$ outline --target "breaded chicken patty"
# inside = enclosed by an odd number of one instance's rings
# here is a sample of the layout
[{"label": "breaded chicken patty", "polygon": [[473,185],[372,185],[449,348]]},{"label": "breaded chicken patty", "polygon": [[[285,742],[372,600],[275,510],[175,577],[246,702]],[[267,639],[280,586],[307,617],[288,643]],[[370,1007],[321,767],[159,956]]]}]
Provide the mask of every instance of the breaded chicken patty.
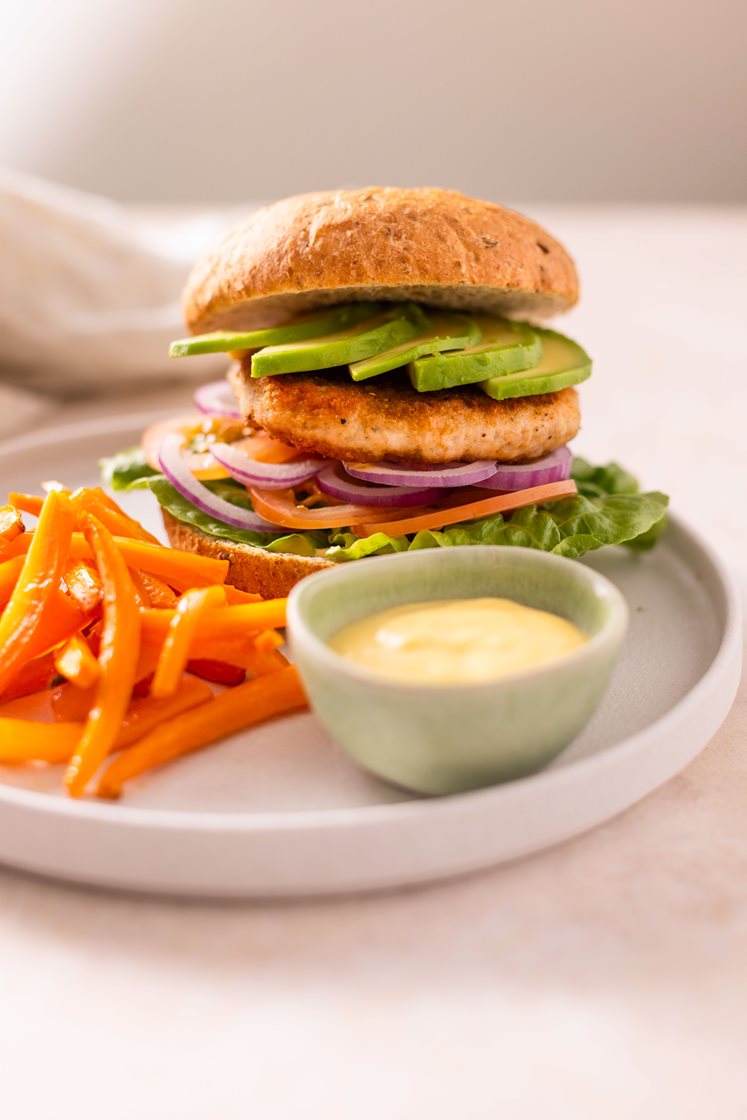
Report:
[{"label": "breaded chicken patty", "polygon": [[253,379],[243,366],[231,375],[242,413],[248,422],[265,430],[268,434],[306,452],[338,460],[372,462],[383,460],[411,464],[430,464],[491,459],[507,462],[537,459],[569,442],[578,432],[580,417],[576,391],[570,387],[555,393],[494,401],[474,385],[429,393],[416,392],[398,372],[356,384],[343,371],[320,374],[289,374]]}]

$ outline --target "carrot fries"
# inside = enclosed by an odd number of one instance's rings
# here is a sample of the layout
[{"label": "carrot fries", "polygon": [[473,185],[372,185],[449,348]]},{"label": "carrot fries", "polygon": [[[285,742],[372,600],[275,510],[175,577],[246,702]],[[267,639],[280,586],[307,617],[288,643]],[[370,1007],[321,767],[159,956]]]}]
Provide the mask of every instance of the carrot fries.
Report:
[{"label": "carrot fries", "polygon": [[193,751],[269,718],[306,707],[306,699],[295,666],[288,666],[266,678],[249,681],[223,693],[196,709],[174,719],[169,726],[156,729],[110,764],[101,777],[97,792],[100,797],[114,798],[119,796],[124,783],[151,768]]},{"label": "carrot fries", "polygon": [[[72,797],[81,797],[95,784],[98,797],[117,798],[126,782],[150,769],[274,717],[307,706],[298,674],[281,653],[286,600],[264,600],[226,585],[227,562],[164,547],[98,487],[71,491],[58,484],[44,496],[11,492],[7,506],[0,506],[0,764],[65,764],[65,787]],[[18,717],[18,698],[40,701],[52,722]],[[35,528],[25,526],[23,515],[39,518]],[[104,766],[114,751],[119,757]]]},{"label": "carrot fries", "polygon": [[54,663],[57,673],[82,689],[87,689],[98,681],[100,674],[100,666],[87,641],[80,633],[76,633],[54,652]]},{"label": "carrot fries", "polygon": [[39,644],[39,632],[50,629],[50,606],[57,592],[68,552],[73,528],[73,513],[67,498],[57,493],[49,493],[41,507],[39,523],[13,590],[0,618],[0,693],[8,686],[16,673],[33,656],[32,649]]},{"label": "carrot fries", "polygon": [[221,586],[189,590],[183,594],[170,621],[168,631],[163,642],[151,689],[151,695],[157,698],[164,698],[173,694],[177,689],[188,660],[190,646],[199,630],[200,622],[208,608],[224,606],[226,601],[225,591]]},{"label": "carrot fries", "polygon": [[21,515],[21,511],[11,505],[0,507],[0,544],[7,543],[14,539],[23,532],[25,527]]}]

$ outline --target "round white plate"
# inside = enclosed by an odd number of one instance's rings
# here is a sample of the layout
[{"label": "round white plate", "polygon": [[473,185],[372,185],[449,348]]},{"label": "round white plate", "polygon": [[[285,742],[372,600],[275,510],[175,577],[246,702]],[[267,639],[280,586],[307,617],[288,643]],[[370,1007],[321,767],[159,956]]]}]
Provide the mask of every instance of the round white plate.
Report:
[{"label": "round white plate", "polygon": [[[0,768],[0,861],[31,871],[109,887],[203,896],[282,896],[367,890],[424,882],[515,858],[571,837],[619,813],[680,770],[708,741],[725,717],[736,693],[741,659],[737,604],[730,580],[707,546],[676,518],[654,553],[641,555],[610,549],[585,561],[614,580],[631,607],[631,629],[610,690],[590,725],[550,768],[530,778],[473,793],[441,799],[415,799],[365,774],[330,740],[314,716],[307,713],[267,724],[133,782],[121,803],[73,802],[61,793],[59,768]],[[96,483],[98,459],[134,443],[152,415],[68,427],[7,443],[0,448],[0,476],[7,487],[38,492],[41,479],[57,478],[71,486]],[[123,504],[157,532],[160,524],[155,501],[148,493],[125,494]]]}]

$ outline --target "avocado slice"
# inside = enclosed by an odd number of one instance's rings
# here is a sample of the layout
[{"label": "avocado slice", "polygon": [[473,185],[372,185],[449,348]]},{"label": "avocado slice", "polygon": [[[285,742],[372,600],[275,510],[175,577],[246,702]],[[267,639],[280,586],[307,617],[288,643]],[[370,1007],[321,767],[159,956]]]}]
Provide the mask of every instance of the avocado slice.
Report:
[{"label": "avocado slice", "polygon": [[349,368],[353,381],[360,381],[389,371],[405,365],[419,357],[446,351],[458,350],[478,342],[481,333],[475,321],[463,315],[447,313],[428,314],[427,324],[418,337],[400,344],[373,357],[352,363]]},{"label": "avocado slice", "polygon": [[474,320],[480,332],[479,342],[458,351],[417,358],[407,368],[413,387],[420,392],[433,391],[484,381],[499,376],[530,368],[541,359],[541,344],[535,330],[527,324],[485,315],[475,315]]},{"label": "avocado slice", "polygon": [[337,331],[315,339],[282,345],[268,346],[257,351],[252,357],[252,377],[256,378],[292,372],[307,372],[344,365],[369,358],[422,334],[427,319],[421,309],[413,304],[400,304],[345,330]]},{"label": "avocado slice", "polygon": [[173,358],[201,354],[255,349],[272,345],[283,345],[314,338],[340,331],[373,317],[382,311],[383,304],[367,301],[327,308],[300,316],[291,323],[280,326],[249,331],[217,331],[173,341],[169,349],[169,356]]},{"label": "avocado slice", "polygon": [[488,395],[497,400],[554,392],[587,379],[591,374],[592,365],[591,358],[579,345],[560,333],[547,329],[535,328],[542,344],[542,357],[533,368],[484,381],[479,387]]}]

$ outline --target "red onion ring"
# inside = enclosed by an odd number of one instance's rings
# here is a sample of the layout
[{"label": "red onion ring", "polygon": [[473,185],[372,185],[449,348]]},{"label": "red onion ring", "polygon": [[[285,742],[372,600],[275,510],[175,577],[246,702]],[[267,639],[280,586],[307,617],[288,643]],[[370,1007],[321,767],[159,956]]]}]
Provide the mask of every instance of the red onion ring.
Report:
[{"label": "red onion ring", "polygon": [[265,463],[250,459],[238,448],[222,442],[216,442],[210,446],[211,453],[217,462],[226,469],[233,478],[247,485],[268,489],[287,489],[301,484],[316,476],[328,461],[322,458],[312,457],[302,460],[279,464]]},{"label": "red onion ring", "polygon": [[450,488],[460,486],[476,485],[482,481],[491,477],[496,472],[496,463],[492,460],[419,467],[410,469],[387,463],[379,463],[371,465],[359,464],[344,464],[346,471],[355,478],[383,485],[399,487],[413,487],[419,484],[431,488]]},{"label": "red onion ring", "polygon": [[182,458],[183,437],[176,433],[170,433],[164,437],[159,450],[159,462],[164,475],[175,489],[201,511],[235,527],[256,532],[277,533],[279,528],[258,515],[251,510],[247,510],[228,502],[214,494],[194,477]]},{"label": "red onion ring", "polygon": [[426,487],[397,487],[393,486],[377,487],[364,484],[347,476],[342,464],[335,463],[325,467],[317,476],[317,484],[320,490],[343,501],[374,507],[403,507],[425,505],[444,497],[445,492],[442,488]]},{"label": "red onion ring", "polygon": [[503,491],[517,491],[569,479],[571,471],[572,454],[569,448],[564,446],[541,459],[531,463],[517,464],[498,464],[496,471],[488,480],[475,484],[480,488]]},{"label": "red onion ring", "polygon": [[195,405],[202,413],[213,416],[224,416],[237,419],[242,418],[238,408],[235,395],[229,383],[224,380],[203,384],[194,393],[193,400]]}]

